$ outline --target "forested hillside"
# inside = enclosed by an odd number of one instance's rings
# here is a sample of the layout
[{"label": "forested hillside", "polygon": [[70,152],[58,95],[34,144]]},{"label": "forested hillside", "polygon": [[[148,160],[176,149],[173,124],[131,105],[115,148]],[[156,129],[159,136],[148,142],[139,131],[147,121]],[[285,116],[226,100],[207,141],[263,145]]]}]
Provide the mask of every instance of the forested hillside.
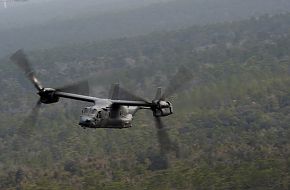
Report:
[{"label": "forested hillside", "polygon": [[8,57],[2,59],[0,67],[1,107],[0,146],[0,189],[78,189],[237,189],[289,189],[290,147],[290,76],[290,14],[281,14],[274,16],[262,16],[243,21],[194,27],[173,32],[162,32],[134,38],[125,38],[97,43],[90,43],[31,52],[27,52],[38,72],[39,76],[45,85],[58,86],[67,82],[90,76],[92,92],[106,98],[110,84],[117,81],[134,92],[149,98],[153,97],[157,86],[166,86],[168,80],[176,71],[180,65],[184,65],[193,72],[194,78],[182,91],[171,98],[174,105],[175,114],[165,120],[169,137],[166,142],[168,147],[159,147],[156,135],[167,135],[164,131],[157,131],[154,127],[150,112],[140,112],[136,115],[133,128],[121,130],[84,130],[77,126],[78,113],[84,104],[70,101],[62,101],[55,105],[43,106],[36,127],[30,125],[22,126],[22,122],[29,109],[37,100],[37,95],[33,96],[33,89],[18,68],[8,61]]},{"label": "forested hillside", "polygon": [[[70,2],[63,0],[58,3],[47,3],[42,7],[32,7],[22,14],[17,9],[10,14],[0,14],[1,18],[0,37],[0,57],[20,47],[27,49],[31,49],[52,47],[66,44],[87,42],[108,39],[124,37],[129,37],[157,31],[174,30],[200,24],[206,24],[227,21],[234,21],[262,15],[263,14],[273,14],[290,11],[290,2],[287,0],[184,0],[163,0],[165,1],[151,0],[141,1],[137,3],[133,0],[114,0],[110,3],[97,3],[91,0],[83,3],[76,1]],[[43,19],[47,17],[52,19]],[[125,7],[132,7],[126,9]]]}]

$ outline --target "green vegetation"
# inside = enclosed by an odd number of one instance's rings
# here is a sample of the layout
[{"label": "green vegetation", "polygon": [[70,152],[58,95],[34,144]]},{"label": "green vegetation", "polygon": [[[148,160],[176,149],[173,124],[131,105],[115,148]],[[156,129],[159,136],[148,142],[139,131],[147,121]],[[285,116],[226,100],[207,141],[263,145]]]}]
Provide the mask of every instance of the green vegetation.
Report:
[{"label": "green vegetation", "polygon": [[[229,189],[289,189],[290,185],[290,114],[290,32],[290,14],[283,14],[275,16],[265,16],[244,21],[189,28],[180,31],[158,33],[136,38],[122,39],[95,44],[84,44],[76,46],[28,53],[36,67],[40,69],[39,76],[47,85],[64,83],[88,75],[94,76],[91,82],[98,85],[93,93],[104,96],[110,83],[117,81],[141,94],[152,97],[156,86],[165,85],[168,77],[172,76],[179,65],[185,65],[194,72],[195,78],[189,83],[187,88],[172,97],[175,107],[175,115],[168,118],[166,122],[171,140],[180,148],[172,148],[165,157],[160,155],[155,129],[148,112],[141,112],[136,115],[133,128],[124,130],[84,130],[76,126],[79,110],[84,104],[66,101],[43,108],[36,130],[27,125],[24,131],[19,130],[26,111],[32,104],[36,96],[30,96],[29,84],[15,67],[3,59],[0,72],[1,79],[0,84],[2,90],[0,106],[1,111],[0,142],[0,189],[103,189],[107,190],[118,189]],[[24,135],[28,130],[33,135]]]}]

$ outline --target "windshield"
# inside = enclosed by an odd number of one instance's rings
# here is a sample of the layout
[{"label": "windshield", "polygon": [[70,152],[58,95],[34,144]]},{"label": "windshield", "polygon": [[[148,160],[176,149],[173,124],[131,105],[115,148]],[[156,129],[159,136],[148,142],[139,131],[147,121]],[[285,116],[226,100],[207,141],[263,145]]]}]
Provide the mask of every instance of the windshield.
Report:
[{"label": "windshield", "polygon": [[91,109],[90,113],[92,114],[96,114],[97,110],[95,109]]},{"label": "windshield", "polygon": [[89,111],[89,109],[88,108],[84,108],[82,111],[83,114],[87,114]]},{"label": "windshield", "polygon": [[97,110],[92,108],[84,108],[82,111],[83,114],[91,114],[95,115],[97,112]]}]

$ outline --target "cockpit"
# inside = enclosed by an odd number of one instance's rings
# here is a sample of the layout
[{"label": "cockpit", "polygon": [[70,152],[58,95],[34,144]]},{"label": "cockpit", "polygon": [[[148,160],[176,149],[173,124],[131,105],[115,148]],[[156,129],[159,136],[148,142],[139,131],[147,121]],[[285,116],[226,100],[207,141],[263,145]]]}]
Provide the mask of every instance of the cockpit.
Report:
[{"label": "cockpit", "polygon": [[95,115],[97,113],[97,109],[89,107],[87,107],[82,110],[82,115]]},{"label": "cockpit", "polygon": [[79,125],[83,126],[84,127],[96,127],[96,125],[100,122],[102,118],[102,114],[100,110],[99,110],[94,107],[87,107],[82,110],[82,115],[80,117]]}]

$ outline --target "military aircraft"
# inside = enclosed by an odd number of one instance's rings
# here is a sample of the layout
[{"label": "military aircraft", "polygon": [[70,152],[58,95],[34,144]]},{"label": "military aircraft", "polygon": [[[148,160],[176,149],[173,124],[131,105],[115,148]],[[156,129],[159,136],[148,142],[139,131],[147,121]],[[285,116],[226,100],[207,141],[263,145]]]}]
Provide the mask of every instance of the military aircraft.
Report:
[{"label": "military aircraft", "polygon": [[109,99],[103,99],[87,95],[89,90],[88,84],[87,80],[78,82],[74,84],[65,86],[60,88],[47,88],[43,86],[36,76],[27,57],[21,49],[16,52],[10,58],[13,62],[23,70],[26,76],[32,83],[37,90],[37,93],[40,97],[35,107],[32,112],[35,115],[41,104],[50,104],[58,102],[62,98],[70,99],[92,103],[93,105],[83,109],[79,121],[79,125],[84,128],[115,128],[119,129],[132,127],[133,116],[138,110],[147,109],[151,110],[155,119],[157,128],[159,129],[164,128],[160,117],[165,117],[173,114],[173,109],[172,105],[166,98],[175,92],[181,86],[175,82],[183,83],[191,78],[191,75],[186,68],[181,69],[171,82],[173,84],[162,93],[161,88],[158,88],[155,98],[150,102],[133,94],[117,85],[114,85],[111,91]]}]

